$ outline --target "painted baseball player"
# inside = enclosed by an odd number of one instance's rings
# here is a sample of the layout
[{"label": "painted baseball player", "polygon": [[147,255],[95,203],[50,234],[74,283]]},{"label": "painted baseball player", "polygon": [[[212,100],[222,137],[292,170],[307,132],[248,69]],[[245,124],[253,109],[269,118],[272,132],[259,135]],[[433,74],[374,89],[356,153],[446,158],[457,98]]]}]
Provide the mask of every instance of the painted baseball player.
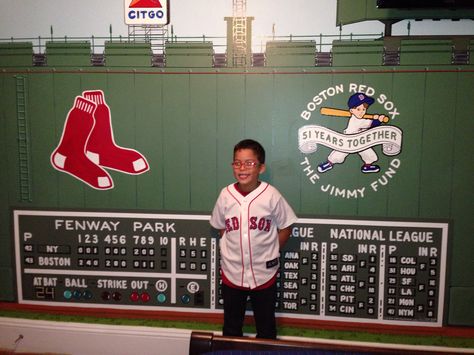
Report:
[{"label": "painted baseball player", "polygon": [[[369,106],[373,104],[374,99],[362,93],[356,93],[349,98],[348,102],[349,112],[352,114],[344,131],[345,134],[354,134],[359,133],[371,128],[378,126],[383,122],[387,121],[386,115],[374,115],[373,119],[367,119],[363,117],[365,115]],[[364,163],[360,170],[364,173],[376,173],[380,171],[380,167],[374,163],[379,159],[376,153],[372,148],[368,148],[368,149],[358,152]],[[334,164],[339,164],[343,163],[348,154],[340,151],[333,150],[329,155],[327,161],[318,165],[317,169],[321,174],[332,169]]]},{"label": "painted baseball player", "polygon": [[220,241],[222,292],[224,304],[224,317],[223,336],[241,336],[248,296],[252,305],[258,338],[276,339],[275,309],[276,293],[276,278],[279,266],[279,251],[289,238],[291,233],[291,225],[298,219],[292,209],[277,189],[265,182],[259,180],[259,175],[265,171],[265,150],[257,141],[247,139],[238,143],[234,148],[233,172],[236,182],[222,189],[214,207],[210,221],[211,225],[220,231],[221,236]]}]

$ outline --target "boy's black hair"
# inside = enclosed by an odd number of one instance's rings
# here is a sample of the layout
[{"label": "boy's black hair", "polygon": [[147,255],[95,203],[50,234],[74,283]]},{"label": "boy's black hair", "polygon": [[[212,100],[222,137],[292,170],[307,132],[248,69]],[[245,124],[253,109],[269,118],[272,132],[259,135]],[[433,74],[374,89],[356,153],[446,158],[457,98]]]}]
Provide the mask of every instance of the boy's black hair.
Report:
[{"label": "boy's black hair", "polygon": [[245,139],[237,143],[234,147],[234,156],[237,151],[243,149],[250,149],[254,152],[258,159],[259,163],[264,164],[265,162],[265,151],[262,145],[258,142],[254,140],[250,139]]}]

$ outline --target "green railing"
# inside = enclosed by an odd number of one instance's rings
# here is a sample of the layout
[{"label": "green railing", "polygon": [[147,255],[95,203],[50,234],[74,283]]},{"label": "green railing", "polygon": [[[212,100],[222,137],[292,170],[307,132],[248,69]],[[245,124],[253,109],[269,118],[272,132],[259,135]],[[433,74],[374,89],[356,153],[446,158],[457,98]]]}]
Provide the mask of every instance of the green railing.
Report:
[{"label": "green railing", "polygon": [[[62,36],[55,36],[52,34],[48,36],[0,38],[0,43],[31,42],[33,45],[33,50],[35,54],[44,54],[47,42],[71,42],[88,41],[91,45],[91,50],[93,54],[99,54],[104,52],[105,42],[126,42],[130,43],[137,42],[151,42],[154,49],[153,43],[156,43],[156,48],[160,48],[160,43],[167,42],[179,43],[180,42],[212,42],[215,53],[226,53],[227,40],[224,36],[208,36],[204,35],[198,36],[178,36],[172,33],[166,37],[134,35],[119,35],[78,37]],[[314,41],[318,52],[330,52],[333,40],[343,40],[356,41],[373,40],[383,37],[383,33],[373,34],[344,34],[343,33],[330,35],[320,34],[277,36],[257,36],[252,39],[252,53],[265,53],[266,43],[270,41]]]}]

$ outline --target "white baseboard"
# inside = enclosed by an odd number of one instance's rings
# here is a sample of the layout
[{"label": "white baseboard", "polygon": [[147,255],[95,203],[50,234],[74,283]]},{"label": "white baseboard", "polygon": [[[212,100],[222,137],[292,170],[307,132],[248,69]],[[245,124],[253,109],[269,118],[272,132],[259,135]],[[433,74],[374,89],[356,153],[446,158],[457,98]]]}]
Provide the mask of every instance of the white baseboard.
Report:
[{"label": "white baseboard", "polygon": [[191,330],[146,327],[140,326],[121,326],[85,323],[58,322],[0,317],[0,349],[12,351],[12,353],[31,352],[45,352],[61,354],[88,355],[146,355],[150,354],[171,355],[187,355],[189,351],[189,346]]},{"label": "white baseboard", "polygon": [[[0,349],[9,351],[13,354],[25,352],[38,352],[56,354],[87,355],[188,355],[192,329],[159,328],[139,326],[121,326],[86,323],[59,322],[0,317]],[[393,350],[428,351],[444,352],[448,354],[474,354],[474,349],[453,348],[432,346],[389,344],[375,344],[379,347]],[[283,336],[278,339],[309,342],[313,341],[321,344],[344,345],[356,345],[371,347],[373,343],[358,342],[329,339],[313,339],[289,336]],[[256,334],[245,334],[252,337]]]}]

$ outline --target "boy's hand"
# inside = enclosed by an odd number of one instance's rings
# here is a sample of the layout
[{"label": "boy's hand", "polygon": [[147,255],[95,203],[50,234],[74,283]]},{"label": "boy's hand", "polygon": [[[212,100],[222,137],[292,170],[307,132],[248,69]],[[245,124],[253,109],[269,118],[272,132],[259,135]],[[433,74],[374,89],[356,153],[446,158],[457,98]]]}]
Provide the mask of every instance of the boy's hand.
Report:
[{"label": "boy's hand", "polygon": [[288,240],[291,234],[292,230],[292,226],[289,226],[283,229],[279,230],[278,231],[278,235],[280,250],[281,250]]},{"label": "boy's hand", "polygon": [[389,117],[382,114],[378,115],[379,114],[374,114],[373,117],[374,120],[377,120],[381,122],[382,123],[387,123],[389,121]]}]

